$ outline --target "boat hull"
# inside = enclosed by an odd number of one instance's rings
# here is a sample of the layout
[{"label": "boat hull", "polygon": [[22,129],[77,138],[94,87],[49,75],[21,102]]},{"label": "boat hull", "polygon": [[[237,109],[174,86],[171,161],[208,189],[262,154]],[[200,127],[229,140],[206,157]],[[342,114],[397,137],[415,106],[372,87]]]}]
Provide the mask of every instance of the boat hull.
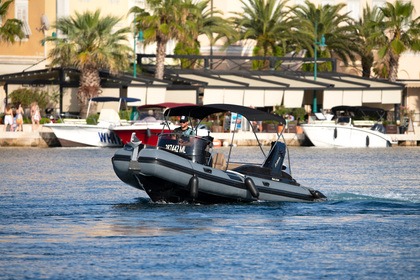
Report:
[{"label": "boat hull", "polygon": [[[140,182],[131,170],[131,166],[133,163],[131,160],[134,149],[133,147],[127,144],[122,149],[118,149],[114,155],[111,159],[114,171],[118,178],[125,183],[140,190],[144,190],[142,185]],[[138,162],[134,162],[134,164],[136,163]]]},{"label": "boat hull", "polygon": [[383,148],[392,146],[393,143],[391,137],[378,131],[351,126],[330,124],[302,124],[301,126],[305,134],[315,147],[340,147],[359,148],[370,147],[374,148],[383,147]]},{"label": "boat hull", "polygon": [[132,135],[134,132],[136,136],[143,144],[152,145],[156,145],[157,143],[159,134],[164,133],[168,133],[172,130],[168,129],[163,129],[163,125],[155,125],[151,126],[143,125],[134,125],[129,126],[120,126],[112,128],[111,127],[111,131],[116,134],[121,141],[123,145],[128,144],[131,140]]},{"label": "boat hull", "polygon": [[[197,163],[166,150],[154,147],[150,147],[141,150],[138,157],[139,169],[133,173],[138,178],[146,192],[153,201],[180,202],[185,201],[189,202],[206,203],[249,202],[260,200],[265,201],[315,201],[325,196],[322,195],[317,196],[314,190],[301,186],[292,179],[282,178],[271,178],[268,176],[264,178],[253,176],[247,176],[237,172],[228,170],[224,171]],[[246,178],[250,178],[259,195],[256,198],[246,182]],[[194,193],[193,187],[197,188],[195,196]],[[194,182],[197,186],[193,186]]]},{"label": "boat hull", "polygon": [[57,123],[52,124],[45,124],[44,126],[51,128],[60,143],[62,147],[81,147],[85,146],[90,147],[121,147],[122,143],[118,136],[107,127],[101,127],[97,125],[81,125],[73,124]]}]

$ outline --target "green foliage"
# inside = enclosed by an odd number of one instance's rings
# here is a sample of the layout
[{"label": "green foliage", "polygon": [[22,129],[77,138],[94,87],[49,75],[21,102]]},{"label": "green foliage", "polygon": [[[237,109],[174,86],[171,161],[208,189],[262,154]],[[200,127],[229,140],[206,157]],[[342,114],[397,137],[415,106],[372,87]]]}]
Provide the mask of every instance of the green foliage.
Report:
[{"label": "green foliage", "polygon": [[91,116],[90,114],[86,120],[87,125],[88,124],[95,125],[98,123],[99,115],[100,114],[91,114]]},{"label": "green foliage", "polygon": [[305,117],[306,113],[305,109],[301,107],[299,108],[287,108],[282,105],[280,106],[275,106],[273,113],[278,115],[283,116],[287,114],[290,114],[294,116],[296,120],[298,119],[303,120]]},{"label": "green foliage", "polygon": [[21,20],[15,19],[10,19],[4,20],[6,17],[9,11],[9,7],[13,2],[13,0],[9,0],[5,1],[0,1],[0,18],[2,19],[0,23],[0,41],[14,43],[18,37],[20,39],[24,38],[24,34],[22,30],[23,23]]},{"label": "green foliage", "polygon": [[41,117],[40,124],[42,125],[43,124],[50,123],[50,119],[45,117],[43,117],[42,119]]},{"label": "green foliage", "polygon": [[282,105],[278,106],[277,104],[274,109],[273,113],[279,115],[279,116],[283,116],[288,113],[289,113],[291,109],[286,108]]},{"label": "green foliage", "polygon": [[291,113],[295,118],[296,120],[301,119],[299,120],[304,120],[306,113],[305,109],[301,107],[302,108],[293,108],[291,112]]},{"label": "green foliage", "polygon": [[121,120],[125,119],[126,120],[130,120],[131,112],[132,111],[126,110],[123,110],[119,111],[119,116]]},{"label": "green foliage", "polygon": [[50,107],[54,107],[59,100],[59,94],[57,91],[51,92],[51,93],[45,90],[26,88],[21,88],[16,90],[15,90],[9,94],[9,96],[14,104],[18,104],[21,103],[23,108],[29,108],[32,102],[37,102],[41,112]]},{"label": "green foliage", "polygon": [[[191,47],[186,44],[182,42],[178,42],[173,52],[177,55],[198,55],[200,54],[199,50],[199,46],[198,44],[194,44],[194,45],[195,46]],[[184,69],[193,69],[197,63],[198,62],[194,59],[186,59],[182,58],[181,60],[180,58],[181,64],[181,68]]]}]

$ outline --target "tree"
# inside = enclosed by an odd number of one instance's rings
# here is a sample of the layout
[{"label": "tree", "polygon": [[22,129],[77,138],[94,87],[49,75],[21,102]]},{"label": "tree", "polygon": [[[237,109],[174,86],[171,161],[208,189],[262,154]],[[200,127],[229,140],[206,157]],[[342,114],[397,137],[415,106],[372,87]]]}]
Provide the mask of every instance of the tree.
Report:
[{"label": "tree", "polygon": [[[23,25],[22,21],[21,21],[17,19],[7,19],[0,27],[0,41],[2,41],[12,43],[16,42],[16,38],[22,39],[24,36],[24,34],[22,30],[22,25]],[[6,17],[10,4],[13,3],[13,0],[9,0],[4,2],[0,0],[0,19],[4,19]]]},{"label": "tree", "polygon": [[110,16],[101,17],[99,9],[93,12],[88,11],[81,14],[76,12],[74,17],[64,17],[57,20],[55,27],[61,36],[55,37],[51,36],[46,38],[46,40],[56,43],[48,55],[51,60],[50,66],[74,67],[81,71],[80,86],[78,92],[78,97],[81,107],[81,114],[86,113],[87,103],[90,98],[97,96],[100,92],[100,77],[99,70],[108,70],[112,73],[116,73],[129,67],[130,56],[133,50],[124,42],[128,41],[127,35],[130,31],[129,27],[116,30],[112,29],[121,19],[116,17]]},{"label": "tree", "polygon": [[385,64],[388,68],[388,79],[391,81],[396,81],[398,74],[399,60],[402,53],[409,50],[416,52],[420,51],[420,16],[412,20],[412,18],[414,7],[411,2],[399,1],[397,0],[394,4],[387,2],[384,7],[379,8],[383,15],[384,19],[376,24],[383,30],[383,36],[387,39],[385,43],[381,45],[378,52],[379,56],[385,60]]},{"label": "tree", "polygon": [[371,73],[371,69],[374,64],[374,54],[373,52],[381,42],[383,42],[384,38],[381,31],[378,27],[377,23],[382,22],[383,17],[379,9],[375,6],[372,10],[367,4],[363,11],[363,16],[355,23],[356,31],[357,35],[360,39],[357,53],[360,55],[362,67],[362,76],[370,79]]},{"label": "tree", "polygon": [[144,35],[144,44],[157,43],[156,52],[156,66],[155,77],[158,79],[163,79],[164,75],[164,65],[166,54],[166,45],[171,40],[175,40],[181,37],[187,19],[186,16],[182,17],[183,5],[182,0],[147,0],[147,5],[150,9],[151,13],[141,8],[136,6],[130,9],[129,13],[134,14],[134,20],[136,31],[142,31]]},{"label": "tree", "polygon": [[[175,48],[175,54],[184,55],[199,55],[200,51],[200,44],[198,38],[201,35],[205,35],[210,41],[211,45],[214,45],[219,39],[225,38],[227,43],[235,39],[236,33],[231,23],[221,17],[222,13],[221,11],[208,8],[210,0],[199,1],[189,0],[184,0],[183,5],[182,17],[186,18],[185,23],[185,27],[182,32]],[[195,63],[187,59],[181,59],[181,66],[184,68],[193,68]]]},{"label": "tree", "polygon": [[[256,44],[253,51],[253,55],[258,56],[280,56],[284,54],[283,49],[279,45],[281,40],[286,40],[290,36],[283,36],[288,34],[289,26],[286,21],[287,17],[287,11],[285,11],[285,5],[287,1],[282,2],[274,0],[250,0],[248,5],[246,0],[240,0],[245,10],[241,13],[235,13],[236,16],[232,19],[240,33],[240,40],[245,39],[251,39],[255,40]],[[263,63],[259,62],[253,67],[260,68],[266,68],[268,61]]]},{"label": "tree", "polygon": [[315,42],[320,42],[323,35],[325,39],[326,51],[320,53],[320,57],[326,56],[331,57],[336,56],[348,66],[349,61],[355,61],[355,54],[357,50],[357,38],[355,35],[353,21],[347,13],[341,14],[340,11],[345,7],[344,3],[333,5],[316,6],[308,0],[305,0],[305,4],[293,7],[291,11],[293,15],[292,25],[296,31],[296,40],[300,43],[302,48],[306,48],[310,55],[314,55]]}]

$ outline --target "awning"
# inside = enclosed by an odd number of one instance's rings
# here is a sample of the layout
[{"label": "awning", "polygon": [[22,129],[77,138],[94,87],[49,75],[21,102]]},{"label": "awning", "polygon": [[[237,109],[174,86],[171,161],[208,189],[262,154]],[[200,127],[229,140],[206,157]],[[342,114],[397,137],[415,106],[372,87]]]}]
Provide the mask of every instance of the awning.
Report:
[{"label": "awning", "polygon": [[264,93],[264,106],[274,106],[281,105],[283,100],[284,91],[282,90],[265,90]]},{"label": "awning", "polygon": [[146,96],[147,88],[143,87],[128,87],[127,90],[127,97],[134,98],[138,98],[142,101],[135,105],[137,106],[141,106],[140,105],[146,104]]},{"label": "awning", "polygon": [[166,93],[165,101],[168,102],[192,103],[195,104],[197,103],[197,91],[195,90],[167,90]]},{"label": "awning", "polygon": [[149,87],[147,88],[146,99],[146,103],[144,104],[162,103],[166,101],[165,99],[166,97],[166,88],[156,87]]},{"label": "awning", "polygon": [[219,89],[205,88],[204,91],[203,99],[203,103],[204,105],[209,104],[223,103],[224,99],[224,96],[223,89]]},{"label": "awning", "polygon": [[242,105],[243,107],[244,99],[244,90],[242,89],[225,89],[224,92],[224,101],[223,103],[227,104]]},{"label": "awning", "polygon": [[401,95],[401,90],[382,90],[382,104],[399,104],[401,103],[402,93]]},{"label": "awning", "polygon": [[362,101],[364,103],[381,103],[382,99],[382,90],[363,90]]},{"label": "awning", "polygon": [[302,90],[285,90],[284,93],[284,104],[283,102],[284,107],[289,108],[298,108],[302,107],[303,101],[304,91]]},{"label": "awning", "polygon": [[324,90],[323,99],[323,109],[331,109],[332,107],[339,106],[343,105],[342,90]]},{"label": "awning", "polygon": [[264,107],[265,105],[264,99],[265,91],[263,90],[245,89],[244,92],[244,99],[243,104],[244,106],[255,107]]},{"label": "awning", "polygon": [[360,90],[346,90],[348,91],[343,91],[342,103],[344,103],[341,105],[352,106],[362,106],[362,91]]}]

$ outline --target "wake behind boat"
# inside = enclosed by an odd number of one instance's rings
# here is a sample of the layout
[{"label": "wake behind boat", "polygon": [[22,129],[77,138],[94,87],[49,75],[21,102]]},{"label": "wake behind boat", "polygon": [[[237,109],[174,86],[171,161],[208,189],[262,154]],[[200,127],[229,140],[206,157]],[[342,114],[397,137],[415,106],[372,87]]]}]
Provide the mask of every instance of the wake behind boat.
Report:
[{"label": "wake behind boat", "polygon": [[[267,156],[260,145],[261,151],[264,155],[265,160],[260,164],[231,162],[233,144],[227,157],[213,150],[212,145],[213,138],[209,136],[180,136],[177,132],[159,134],[157,146],[150,146],[144,145],[133,136],[133,140],[115,153],[112,159],[113,168],[118,177],[127,184],[145,191],[152,201],[206,203],[248,202],[257,201],[318,201],[327,199],[322,193],[314,189],[302,186],[293,179],[285,143],[280,141],[281,133],[276,141],[272,142],[271,148]],[[184,115],[201,121],[212,114],[234,112],[244,116],[247,121],[273,121],[284,124],[285,120],[281,116],[270,114],[254,109],[241,106],[225,104],[214,104],[199,106],[184,106],[166,110],[165,118]],[[253,133],[258,141],[257,133]]]},{"label": "wake behind boat", "polygon": [[318,114],[320,120],[314,121],[307,124],[301,124],[302,129],[314,146],[319,147],[346,147],[351,148],[376,147],[389,147],[396,143],[389,135],[385,134],[385,128],[381,123],[361,120],[354,120],[356,116],[368,118],[370,116],[381,120],[385,114],[384,110],[376,108],[339,106],[332,108],[334,120],[327,120],[322,114]]},{"label": "wake behind boat", "polygon": [[[110,129],[117,126],[121,126],[122,122],[117,111],[110,109],[102,109],[100,112],[98,122],[97,124],[87,124],[85,119],[69,119],[65,120],[61,123],[54,123],[44,124],[45,127],[50,127],[63,147],[78,147],[82,146],[103,147],[121,147],[122,143],[119,137],[113,132]],[[91,106],[91,102],[119,102],[118,111],[120,108],[122,101],[127,102],[137,102],[141,99],[133,98],[101,97],[97,97],[90,99],[87,113],[88,115]]]}]

